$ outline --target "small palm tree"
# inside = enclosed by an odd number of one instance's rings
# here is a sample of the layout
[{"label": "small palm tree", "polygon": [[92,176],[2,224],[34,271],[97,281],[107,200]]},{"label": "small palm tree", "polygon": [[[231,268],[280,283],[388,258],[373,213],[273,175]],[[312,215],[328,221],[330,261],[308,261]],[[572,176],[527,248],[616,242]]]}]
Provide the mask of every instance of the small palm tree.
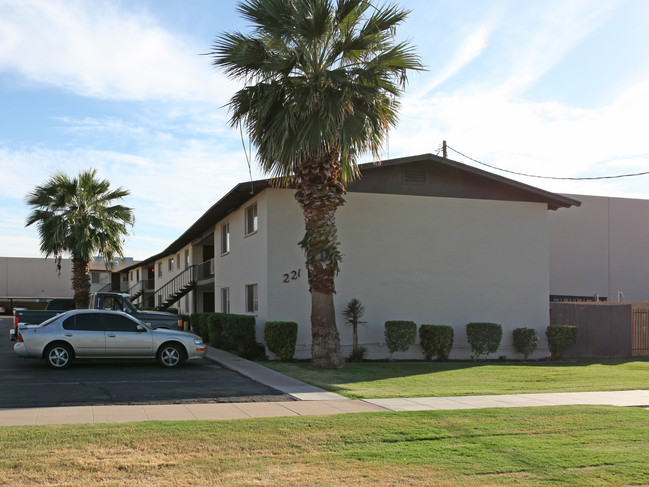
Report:
[{"label": "small palm tree", "polygon": [[358,325],[367,323],[361,320],[367,310],[358,298],[352,298],[347,305],[343,312],[343,315],[347,324],[352,327],[353,341],[353,350],[358,349]]},{"label": "small palm tree", "polygon": [[259,166],[279,183],[296,188],[295,197],[304,213],[306,234],[299,244],[305,252],[311,298],[312,366],[322,368],[342,368],[344,364],[336,322],[333,295],[341,257],[335,222],[335,212],[344,202],[345,184],[358,176],[357,158],[364,152],[371,152],[377,159],[388,132],[397,122],[398,98],[406,84],[408,71],[422,69],[419,59],[407,43],[395,43],[395,28],[404,21],[408,12],[388,3],[376,8],[367,0],[248,0],[238,4],[238,11],[253,24],[253,34],[249,36],[238,32],[222,34],[216,41],[212,53],[214,65],[223,68],[230,77],[244,81],[246,86],[234,94],[229,104],[232,126],[244,126],[256,149]]},{"label": "small palm tree", "polygon": [[54,256],[60,269],[60,262],[65,253],[72,257],[72,286],[76,308],[87,308],[89,303],[90,278],[89,269],[92,256],[99,254],[109,266],[117,257],[123,257],[122,238],[128,234],[127,225],[133,225],[134,219],[132,209],[114,202],[127,196],[130,192],[121,188],[111,191],[109,181],[96,179],[96,170],[90,169],[80,173],[78,178],[70,179],[64,172],[55,173],[43,186],[38,186],[26,196],[26,203],[34,208],[28,216],[26,226],[37,224],[40,240],[40,249],[46,257]]}]

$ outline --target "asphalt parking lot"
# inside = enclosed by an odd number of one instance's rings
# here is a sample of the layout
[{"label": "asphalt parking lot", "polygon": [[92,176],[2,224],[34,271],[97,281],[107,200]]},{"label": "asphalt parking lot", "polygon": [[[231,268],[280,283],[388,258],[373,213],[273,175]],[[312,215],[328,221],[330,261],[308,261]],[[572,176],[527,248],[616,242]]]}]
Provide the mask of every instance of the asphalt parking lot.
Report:
[{"label": "asphalt parking lot", "polygon": [[194,403],[287,401],[290,397],[276,390],[253,381],[206,359],[186,362],[178,369],[163,369],[154,361],[77,361],[66,370],[53,370],[48,368],[44,360],[18,358],[13,351],[14,342],[9,341],[9,331],[13,324],[13,317],[0,317],[0,408],[16,408],[97,405],[138,404],[171,404]]}]

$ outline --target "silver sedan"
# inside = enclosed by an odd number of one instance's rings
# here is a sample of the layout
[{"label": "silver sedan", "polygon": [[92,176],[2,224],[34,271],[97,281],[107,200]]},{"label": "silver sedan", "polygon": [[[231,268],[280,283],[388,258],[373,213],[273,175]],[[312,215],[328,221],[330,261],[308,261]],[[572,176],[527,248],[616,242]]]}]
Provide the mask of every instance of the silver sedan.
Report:
[{"label": "silver sedan", "polygon": [[154,329],[123,312],[115,311],[87,309],[70,311],[56,316],[38,325],[18,324],[18,340],[13,349],[18,356],[34,358],[44,358],[50,367],[60,369],[67,367],[74,359],[93,358],[117,359],[122,358],[155,358],[164,367],[171,368],[179,366],[183,361],[204,358],[207,352],[207,347],[198,335],[176,330]]}]

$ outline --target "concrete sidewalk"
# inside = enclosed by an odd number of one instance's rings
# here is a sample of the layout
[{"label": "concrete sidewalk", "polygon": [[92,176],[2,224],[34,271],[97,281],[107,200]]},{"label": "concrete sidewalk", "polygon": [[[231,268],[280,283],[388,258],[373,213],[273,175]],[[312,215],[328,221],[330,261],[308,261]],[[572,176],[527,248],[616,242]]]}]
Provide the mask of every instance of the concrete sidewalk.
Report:
[{"label": "concrete sidewalk", "polygon": [[0,409],[0,426],[120,422],[167,420],[217,420],[266,417],[340,414],[345,413],[466,409],[570,405],[603,405],[649,407],[649,390],[567,393],[414,398],[351,400],[304,383],[232,354],[210,348],[208,358],[251,379],[274,388],[293,397],[295,401],[276,402],[145,405],[87,406],[20,409]]}]

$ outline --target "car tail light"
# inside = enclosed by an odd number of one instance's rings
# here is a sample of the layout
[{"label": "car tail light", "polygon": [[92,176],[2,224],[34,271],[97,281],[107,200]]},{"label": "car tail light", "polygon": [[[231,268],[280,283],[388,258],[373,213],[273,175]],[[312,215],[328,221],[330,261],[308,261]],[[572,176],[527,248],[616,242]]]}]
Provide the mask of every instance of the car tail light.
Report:
[{"label": "car tail light", "polygon": [[17,333],[17,341],[20,342],[24,342],[22,335],[18,332]]},{"label": "car tail light", "polygon": [[183,320],[181,319],[178,320],[178,325],[179,329],[183,330]]}]

